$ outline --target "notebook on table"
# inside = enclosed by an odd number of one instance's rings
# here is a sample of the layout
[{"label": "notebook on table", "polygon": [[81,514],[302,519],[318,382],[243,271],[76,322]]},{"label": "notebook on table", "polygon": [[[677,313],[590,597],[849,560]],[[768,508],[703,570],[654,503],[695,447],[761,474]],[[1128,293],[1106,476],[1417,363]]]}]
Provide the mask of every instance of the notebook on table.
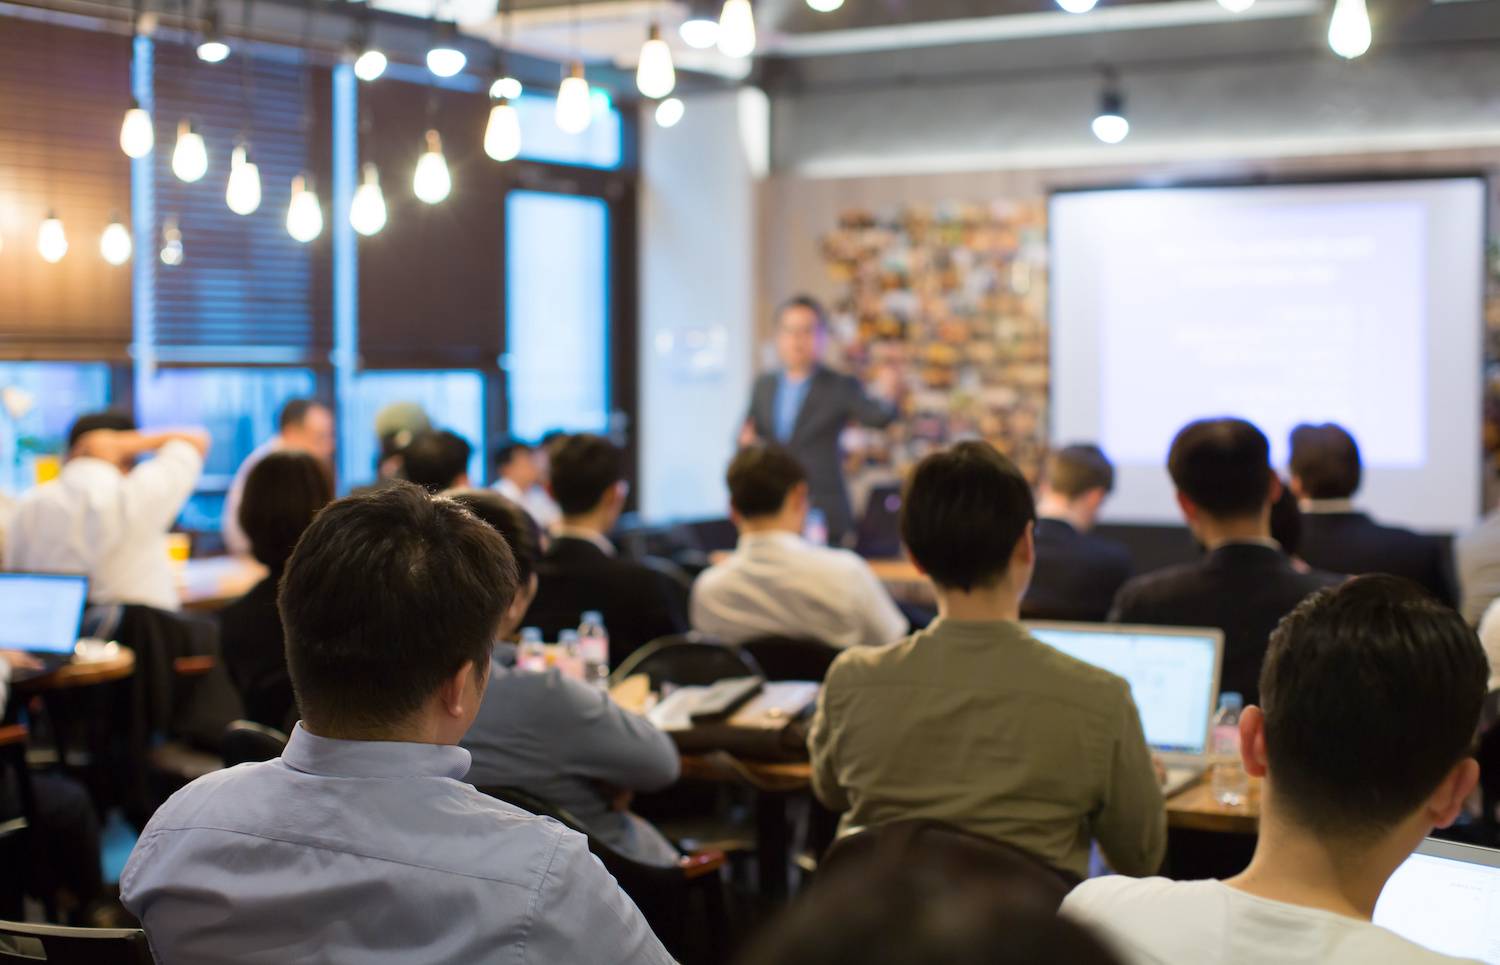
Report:
[{"label": "notebook on table", "polygon": [[85,576],[10,572],[0,572],[0,650],[22,651],[36,657],[43,665],[43,672],[54,670],[72,660],[78,643],[88,596],[88,581]]},{"label": "notebook on table", "polygon": [[1442,954],[1500,965],[1500,850],[1428,838],[1393,874],[1378,900],[1373,917],[1375,923],[1415,943]]}]

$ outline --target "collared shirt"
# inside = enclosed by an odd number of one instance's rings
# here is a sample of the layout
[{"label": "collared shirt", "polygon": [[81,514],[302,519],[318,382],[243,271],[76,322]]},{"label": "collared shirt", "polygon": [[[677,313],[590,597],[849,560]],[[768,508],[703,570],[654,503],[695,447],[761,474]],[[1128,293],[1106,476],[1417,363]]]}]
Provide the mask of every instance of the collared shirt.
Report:
[{"label": "collared shirt", "polygon": [[249,539],[239,522],[238,514],[248,476],[253,469],[270,454],[281,451],[286,447],[282,437],[278,434],[254,450],[241,464],[238,468],[224,503],[221,529],[226,548],[232,555],[249,555],[252,550]]},{"label": "collared shirt", "polygon": [[627,812],[614,810],[602,787],[640,792],[661,791],[679,778],[680,758],[672,739],[644,717],[623,710],[604,691],[549,670],[544,673],[516,672],[514,645],[502,644],[495,648],[491,675],[478,716],[461,744],[474,758],[466,779],[477,787],[515,787],[573,814],[593,836],[640,862],[659,865],[673,864],[681,854],[655,828]]},{"label": "collared shirt", "polygon": [[924,631],[890,647],[851,649],[840,655],[828,672],[809,737],[813,789],[826,807],[843,813],[841,831],[904,819],[933,818],[1017,847],[1079,878],[1087,873],[1091,840],[1097,840],[1114,869],[1130,875],[1156,872],[1166,849],[1166,820],[1162,795],[1128,683],[1117,676],[1067,656],[1031,637],[1019,623],[939,619]]},{"label": "collared shirt", "polygon": [[691,622],[694,629],[734,644],[758,637],[776,635],[817,639],[841,648],[894,643],[906,634],[909,625],[867,563],[851,551],[815,546],[792,532],[742,533],[736,552],[698,577],[691,595]]},{"label": "collared shirt", "polygon": [[1215,541],[1206,546],[1207,552],[1212,553],[1224,547],[1231,546],[1254,546],[1271,549],[1282,552],[1283,548],[1277,540],[1269,537],[1249,537],[1245,538],[1233,538]]},{"label": "collared shirt", "polygon": [[778,377],[774,402],[774,428],[777,441],[786,442],[790,440],[795,430],[798,416],[806,398],[811,381],[810,375],[795,380],[784,371]]},{"label": "collared shirt", "polygon": [[637,909],[588,850],[583,836],[490,797],[462,782],[471,756],[459,747],[409,743],[330,740],[313,735],[298,725],[280,759],[215,772],[178,791],[149,821],[121,877],[121,902],[141,919],[158,962],[203,965],[238,963],[535,963],[539,965],[671,962]]},{"label": "collared shirt", "polygon": [[1301,512],[1309,514],[1346,514],[1356,512],[1352,499],[1304,499],[1299,501],[1299,508]]},{"label": "collared shirt", "polygon": [[555,529],[561,522],[561,513],[560,509],[544,488],[538,485],[523,492],[513,480],[502,477],[491,487],[508,500],[524,509],[541,529],[549,532]]},{"label": "collared shirt", "polygon": [[58,478],[31,491],[19,502],[5,546],[5,567],[25,571],[86,574],[90,578],[89,597],[94,604],[140,604],[167,610],[178,609],[179,599],[165,537],[193,491],[203,469],[203,460],[195,446],[173,439],[126,475],[106,461],[79,457],[67,463]]},{"label": "collared shirt", "polygon": [[561,524],[556,527],[554,534],[558,539],[576,539],[591,543],[607,556],[613,558],[618,555],[618,551],[614,544],[605,536],[594,531],[583,528]]}]

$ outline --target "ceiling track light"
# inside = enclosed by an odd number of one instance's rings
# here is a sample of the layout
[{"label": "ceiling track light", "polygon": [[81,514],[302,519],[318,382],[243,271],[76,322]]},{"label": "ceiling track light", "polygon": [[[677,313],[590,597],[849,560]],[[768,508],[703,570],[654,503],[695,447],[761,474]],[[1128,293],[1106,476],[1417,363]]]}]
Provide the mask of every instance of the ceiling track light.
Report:
[{"label": "ceiling track light", "polygon": [[219,11],[216,3],[210,3],[203,32],[197,48],[197,55],[201,61],[212,63],[220,63],[230,55],[230,48],[221,35]]},{"label": "ceiling track light", "polygon": [[426,63],[430,72],[441,78],[450,78],[463,71],[467,63],[467,56],[457,47],[458,39],[456,24],[451,21],[442,21],[434,20],[433,42],[426,55]]},{"label": "ceiling track light", "polygon": [[1103,72],[1103,84],[1100,95],[1098,111],[1091,124],[1091,128],[1096,138],[1104,143],[1112,145],[1121,143],[1129,134],[1130,126],[1125,114],[1125,99],[1120,87],[1117,75],[1114,70],[1107,68]]},{"label": "ceiling track light", "polygon": [[1056,0],[1059,7],[1066,12],[1072,14],[1082,14],[1087,13],[1094,9],[1097,4],[1097,0]]},{"label": "ceiling track light", "polygon": [[823,13],[833,12],[841,8],[844,4],[844,0],[807,0],[807,5],[816,12]]},{"label": "ceiling track light", "polygon": [[373,15],[367,0],[362,17],[358,22],[353,32],[349,46],[349,55],[351,59],[355,76],[363,82],[372,82],[378,79],[385,71],[388,65],[388,59],[385,53],[373,44],[372,39],[374,31]]}]

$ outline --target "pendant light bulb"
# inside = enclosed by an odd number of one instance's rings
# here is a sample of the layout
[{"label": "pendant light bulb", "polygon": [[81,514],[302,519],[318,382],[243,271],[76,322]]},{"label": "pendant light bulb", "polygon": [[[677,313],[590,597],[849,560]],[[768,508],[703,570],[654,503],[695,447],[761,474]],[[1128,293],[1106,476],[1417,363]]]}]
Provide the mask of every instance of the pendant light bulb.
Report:
[{"label": "pendant light bulb", "polygon": [[418,198],[428,204],[438,204],[449,196],[452,187],[451,176],[442,149],[441,139],[437,131],[429,130],[426,134],[426,150],[418,162],[413,179],[413,189]]},{"label": "pendant light bulb", "polygon": [[435,35],[432,46],[426,54],[426,63],[431,73],[442,78],[453,77],[463,70],[467,62],[466,55],[457,48],[457,29],[452,21],[443,21],[436,25]]},{"label": "pendant light bulb", "polygon": [[1074,14],[1081,14],[1089,12],[1096,6],[1098,0],[1057,0],[1058,6],[1066,12]]},{"label": "pendant light bulb", "polygon": [[231,51],[229,46],[216,36],[212,36],[204,39],[197,47],[197,55],[200,60],[209,63],[220,63],[229,56]]},{"label": "pendant light bulb", "polygon": [[734,58],[742,58],[750,56],[756,48],[757,39],[753,11],[749,0],[725,0],[719,21],[718,48],[724,55]]},{"label": "pendant light bulb", "polygon": [[514,159],[520,154],[522,131],[518,112],[506,97],[501,97],[491,110],[484,138],[484,149],[487,155],[498,162],[504,162]]},{"label": "pendant light bulb", "polygon": [[686,44],[693,49],[704,50],[710,49],[716,46],[719,38],[719,25],[717,20],[699,16],[684,21],[679,28],[679,35]]},{"label": "pendant light bulb", "polygon": [[351,226],[360,234],[367,237],[375,235],[385,226],[387,219],[387,208],[379,182],[378,170],[373,163],[366,162],[362,169],[362,181],[353,196],[349,215]]},{"label": "pendant light bulb", "polygon": [[353,69],[356,76],[359,80],[366,82],[373,82],[383,74],[388,65],[388,58],[383,52],[375,48],[367,48],[360,52],[354,62]]},{"label": "pendant light bulb", "polygon": [[1328,35],[1329,46],[1337,54],[1346,59],[1357,58],[1369,50],[1372,40],[1372,29],[1365,0],[1337,0],[1331,17]]},{"label": "pendant light bulb", "polygon": [[202,179],[206,173],[208,165],[206,146],[203,137],[189,120],[183,120],[179,123],[178,135],[172,158],[172,170],[176,177],[185,182],[192,183]]},{"label": "pendant light bulb", "polygon": [[250,161],[246,145],[242,143],[234,148],[231,163],[231,170],[226,191],[226,202],[231,211],[242,216],[250,215],[259,208],[262,198],[261,181],[257,165]]},{"label": "pendant light bulb", "polygon": [[291,198],[288,210],[286,223],[288,232],[296,241],[306,244],[317,238],[322,233],[323,221],[320,203],[307,175],[299,174],[293,179]]},{"label": "pendant light bulb", "polygon": [[566,133],[580,134],[590,126],[593,112],[590,89],[581,62],[575,61],[571,66],[569,74],[562,82],[558,92],[555,115],[557,126]]},{"label": "pendant light bulb", "polygon": [[1098,112],[1091,122],[1091,129],[1096,138],[1103,143],[1112,145],[1121,143],[1129,134],[1130,126],[1125,114],[1124,97],[1118,86],[1117,78],[1113,71],[1105,70],[1104,86],[1101,92]]},{"label": "pendant light bulb", "polygon": [[519,80],[510,76],[503,76],[494,81],[490,89],[490,97],[497,99],[502,98],[512,101],[518,100],[522,96],[523,86]]},{"label": "pendant light bulb", "polygon": [[1245,12],[1253,6],[1255,0],[1218,0],[1219,4],[1226,10],[1232,13],[1237,14]]},{"label": "pendant light bulb", "polygon": [[823,13],[833,12],[839,9],[843,6],[844,0],[807,0],[808,6],[816,12]]},{"label": "pendant light bulb", "polygon": [[55,264],[65,256],[69,247],[63,225],[54,212],[49,210],[47,218],[41,224],[38,232],[37,241],[38,252],[45,261]]},{"label": "pendant light bulb", "polygon": [[124,153],[131,158],[142,158],[149,154],[154,146],[154,133],[150,114],[142,108],[137,100],[132,99],[132,105],[126,112],[122,123],[120,135],[120,144]]},{"label": "pendant light bulb", "polygon": [[681,121],[685,113],[685,104],[679,99],[674,97],[662,101],[655,110],[655,120],[659,127],[666,128],[672,128]]},{"label": "pendant light bulb", "polygon": [[184,258],[184,251],[181,232],[176,219],[168,218],[163,225],[163,241],[159,256],[162,263],[167,266],[174,267],[181,265]]},{"label": "pendant light bulb", "polygon": [[100,237],[100,253],[106,262],[114,266],[120,266],[130,259],[134,247],[129,230],[120,221],[117,213]]},{"label": "pendant light bulb", "polygon": [[663,38],[659,25],[652,24],[647,39],[641,48],[636,79],[639,91],[645,98],[658,99],[668,97],[675,87],[676,77],[670,48]]}]

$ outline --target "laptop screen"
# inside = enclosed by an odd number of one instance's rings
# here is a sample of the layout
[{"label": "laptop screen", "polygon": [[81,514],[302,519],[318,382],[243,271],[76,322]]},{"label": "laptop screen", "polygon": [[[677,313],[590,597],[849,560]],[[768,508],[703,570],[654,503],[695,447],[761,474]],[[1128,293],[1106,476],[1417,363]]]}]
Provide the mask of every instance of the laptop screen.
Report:
[{"label": "laptop screen", "polygon": [[0,573],[0,650],[16,650],[64,655],[71,654],[77,644],[87,597],[88,580],[81,576],[16,573]]},{"label": "laptop screen", "polygon": [[1442,954],[1500,965],[1500,851],[1455,843],[1429,839],[1392,875],[1377,903],[1373,918],[1374,922],[1418,944]]},{"label": "laptop screen", "polygon": [[1140,714],[1147,743],[1159,752],[1198,754],[1206,752],[1209,728],[1217,697],[1221,633],[1212,630],[1190,631],[1162,628],[1101,625],[1051,625],[1030,622],[1027,627],[1036,638],[1073,657],[1117,674],[1128,682]]}]

